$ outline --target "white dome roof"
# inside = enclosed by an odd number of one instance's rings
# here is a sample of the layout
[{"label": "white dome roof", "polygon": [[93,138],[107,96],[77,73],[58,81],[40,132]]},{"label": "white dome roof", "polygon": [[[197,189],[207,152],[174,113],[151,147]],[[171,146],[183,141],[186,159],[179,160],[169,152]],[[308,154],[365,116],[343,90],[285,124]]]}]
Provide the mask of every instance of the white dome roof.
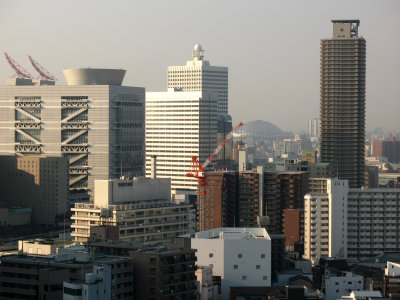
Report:
[{"label": "white dome roof", "polygon": [[194,51],[201,51],[202,50],[202,46],[201,45],[197,43],[197,44],[194,45]]}]

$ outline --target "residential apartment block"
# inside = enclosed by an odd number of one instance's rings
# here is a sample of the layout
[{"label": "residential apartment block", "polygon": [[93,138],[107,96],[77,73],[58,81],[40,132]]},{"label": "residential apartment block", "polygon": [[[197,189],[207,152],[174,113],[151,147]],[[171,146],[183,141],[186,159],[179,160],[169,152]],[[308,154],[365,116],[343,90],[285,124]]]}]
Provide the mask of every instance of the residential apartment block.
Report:
[{"label": "residential apartment block", "polygon": [[321,68],[320,77],[320,145],[321,161],[333,164],[339,179],[348,179],[350,188],[361,188],[364,184],[364,160],[365,124],[366,48],[366,40],[358,35],[359,20],[332,20],[333,26],[333,37],[329,39],[322,39],[320,47]]},{"label": "residential apartment block", "polygon": [[350,261],[357,261],[365,259],[370,259],[383,252],[400,252],[399,233],[400,220],[398,215],[400,211],[400,189],[348,189],[346,180],[326,179],[326,189],[324,193],[310,193],[305,196],[305,249],[304,258],[316,263],[322,257],[334,257],[346,258]]}]

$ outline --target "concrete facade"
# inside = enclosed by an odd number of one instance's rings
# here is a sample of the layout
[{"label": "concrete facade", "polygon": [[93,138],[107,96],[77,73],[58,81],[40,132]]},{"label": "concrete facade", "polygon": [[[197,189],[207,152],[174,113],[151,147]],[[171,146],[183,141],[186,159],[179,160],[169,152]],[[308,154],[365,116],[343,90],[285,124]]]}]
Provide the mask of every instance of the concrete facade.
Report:
[{"label": "concrete facade", "polygon": [[69,173],[71,190],[92,191],[94,179],[102,179],[115,178],[121,175],[130,176],[144,176],[145,140],[145,88],[130,87],[113,85],[97,85],[95,83],[90,85],[46,86],[0,86],[0,154],[63,156],[68,158],[70,163]]},{"label": "concrete facade", "polygon": [[77,242],[86,243],[91,235],[91,228],[94,226],[106,226],[113,227],[117,226],[119,231],[119,240],[123,241],[140,242],[148,242],[152,241],[165,242],[176,236],[193,232],[195,227],[190,221],[190,215],[191,205],[187,204],[172,204],[170,200],[170,190],[169,179],[163,178],[152,179],[146,178],[140,178],[133,180],[103,180],[95,182],[95,195],[93,203],[78,203],[72,208],[73,216],[70,218],[74,221],[71,226],[74,230],[71,234]]},{"label": "concrete facade", "polygon": [[323,193],[313,193],[305,195],[304,199],[305,203],[304,212],[304,254],[303,258],[309,260],[314,264],[318,262],[321,257],[330,257],[347,258],[347,212],[348,184],[346,180],[330,179],[325,179],[326,183],[326,191]]},{"label": "concrete facade", "polygon": [[204,56],[204,51],[200,44],[195,44],[193,52],[193,61],[187,61],[186,66],[168,66],[168,88],[176,88],[181,89],[184,91],[212,91],[217,93],[217,111],[218,115],[224,115],[228,114],[228,68],[226,67],[211,66],[209,61],[203,60]]},{"label": "concrete facade", "polygon": [[220,228],[212,230],[197,232],[195,237],[191,239],[191,248],[196,249],[197,263],[198,266],[213,266],[213,276],[219,276],[221,281],[221,290],[220,299],[228,299],[229,292],[229,288],[233,286],[271,286],[271,240],[266,230],[262,228]]},{"label": "concrete facade", "polygon": [[197,191],[198,185],[198,179],[184,176],[191,170],[192,162],[192,156],[196,156],[201,164],[204,162],[217,146],[217,113],[216,109],[217,101],[216,94],[212,92],[187,92],[170,89],[168,92],[156,92],[146,93],[146,176],[151,177],[151,157],[156,155],[157,159],[156,175],[160,178],[171,178],[171,187],[173,195],[177,189],[184,190],[193,190]]},{"label": "concrete facade", "polygon": [[68,159],[64,157],[26,156],[0,156],[0,188],[2,192],[3,199],[9,207],[22,207],[31,209],[33,223],[49,225],[56,225],[57,219],[62,219],[64,214],[68,212],[69,207],[68,194],[68,183],[69,178],[68,171]]}]

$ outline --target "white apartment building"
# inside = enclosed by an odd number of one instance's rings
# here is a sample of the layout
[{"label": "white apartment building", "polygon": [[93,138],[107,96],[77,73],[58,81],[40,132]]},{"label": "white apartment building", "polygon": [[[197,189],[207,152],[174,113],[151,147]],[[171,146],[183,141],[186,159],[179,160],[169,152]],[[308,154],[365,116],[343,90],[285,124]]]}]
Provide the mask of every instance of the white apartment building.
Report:
[{"label": "white apartment building", "polygon": [[336,269],[331,271],[329,268],[327,268],[323,277],[322,288],[321,286],[322,291],[325,295],[325,300],[333,300],[340,299],[340,297],[350,295],[352,291],[360,291],[364,289],[364,278],[362,275],[358,275],[351,272],[343,271],[337,272]]},{"label": "white apartment building", "polygon": [[230,286],[271,286],[271,240],[267,232],[264,228],[219,228],[212,230],[197,232],[194,238],[191,239],[191,248],[197,250],[196,254],[198,266],[211,266],[213,269],[213,276],[219,276],[221,280],[221,290],[220,299],[228,299]]},{"label": "white apartment building", "polygon": [[[69,182],[71,190],[92,191],[94,180],[99,179],[118,178],[122,175],[129,176],[144,176],[145,146],[145,88],[121,86],[126,70],[98,69],[67,69],[63,72],[68,85],[62,86],[54,85],[54,82],[43,82],[14,78],[5,80],[7,85],[0,87],[0,154],[63,156],[69,158]],[[33,85],[38,83],[51,85]]]},{"label": "white apartment building", "polygon": [[200,45],[196,44],[194,47],[192,56],[193,60],[187,62],[185,66],[168,66],[168,88],[178,88],[184,91],[212,91],[217,93],[218,105],[217,111],[219,116],[228,114],[228,67],[211,66],[209,61],[203,60],[204,56],[204,51]]},{"label": "white apartment building", "polygon": [[304,254],[303,258],[309,260],[314,264],[318,262],[321,257],[337,257],[346,258],[347,252],[347,206],[348,184],[347,180],[331,179],[318,179],[319,182],[324,181],[327,183],[320,186],[326,186],[326,193],[311,193],[305,195],[304,218]]},{"label": "white apartment building", "polygon": [[181,235],[190,233],[194,231],[194,225],[190,221],[190,215],[191,205],[187,204],[171,204],[170,179],[163,179],[136,178],[133,180],[95,180],[94,203],[76,203],[74,208],[71,209],[73,213],[72,217],[73,223],[71,226],[74,230],[71,235],[78,242],[86,242],[90,236],[92,226],[99,226],[103,225],[112,226],[118,226],[118,238],[120,241],[141,242],[164,242],[174,237]]},{"label": "white apartment building", "polygon": [[345,258],[351,261],[356,261],[372,258],[383,252],[400,252],[399,236],[400,230],[400,189],[348,189],[346,180],[328,179],[312,179],[311,189],[320,191],[320,193],[310,193],[305,196],[304,245],[304,258],[316,263],[320,257],[336,257]]},{"label": "white apartment building", "polygon": [[400,252],[400,189],[350,189],[348,197],[348,240],[347,258],[350,260],[357,260],[374,257],[383,252]]},{"label": "white apartment building", "polygon": [[112,299],[112,290],[113,286],[112,273],[112,267],[105,265],[93,265],[93,273],[89,273],[85,274],[85,280],[77,281],[63,281],[63,300],[105,300]]},{"label": "white apartment building", "polygon": [[157,156],[156,173],[158,178],[171,178],[171,187],[173,194],[177,189],[184,190],[197,190],[198,183],[197,179],[184,176],[191,170],[192,162],[192,156],[196,156],[202,164],[217,146],[217,114],[216,110],[217,100],[216,94],[212,92],[187,92],[170,89],[166,92],[154,92],[146,93],[146,176],[150,178],[151,172],[151,157]]}]

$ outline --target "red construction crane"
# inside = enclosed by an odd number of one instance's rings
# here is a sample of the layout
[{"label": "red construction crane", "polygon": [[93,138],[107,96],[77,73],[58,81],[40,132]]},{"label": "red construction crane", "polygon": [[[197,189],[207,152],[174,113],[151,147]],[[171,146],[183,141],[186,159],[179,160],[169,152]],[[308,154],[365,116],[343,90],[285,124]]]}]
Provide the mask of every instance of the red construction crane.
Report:
[{"label": "red construction crane", "polygon": [[7,60],[7,61],[16,74],[15,75],[19,77],[17,78],[33,79],[34,77],[26,70],[13,59],[5,52],[4,53]]},{"label": "red construction crane", "polygon": [[49,72],[42,66],[29,55],[28,56],[30,61],[35,70],[39,73],[39,78],[45,80],[57,81],[58,79]]},{"label": "red construction crane", "polygon": [[235,126],[225,138],[219,145],[211,154],[205,162],[201,165],[197,157],[196,156],[192,156],[192,164],[190,172],[186,174],[186,177],[191,177],[198,178],[199,186],[199,195],[204,195],[204,187],[206,184],[205,168],[210,164],[219,152],[223,149],[226,144],[233,136],[234,132],[236,132],[243,124],[241,121],[239,124]]}]

